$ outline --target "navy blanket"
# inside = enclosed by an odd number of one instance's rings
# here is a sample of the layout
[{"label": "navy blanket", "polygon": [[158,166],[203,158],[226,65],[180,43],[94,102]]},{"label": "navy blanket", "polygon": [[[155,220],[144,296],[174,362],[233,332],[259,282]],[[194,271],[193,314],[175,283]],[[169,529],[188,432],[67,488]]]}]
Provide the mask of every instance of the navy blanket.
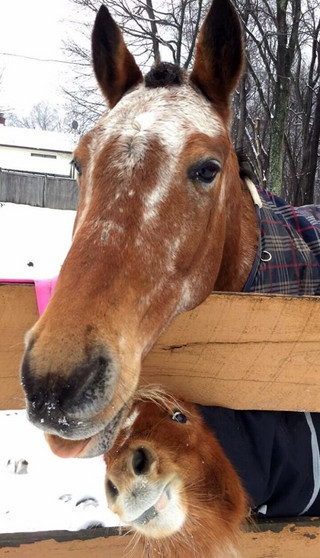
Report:
[{"label": "navy blanket", "polygon": [[311,516],[320,515],[320,460],[319,447],[320,425],[320,413],[253,411],[236,411],[223,408],[198,406],[206,423],[215,433],[226,454],[237,471],[250,498],[253,511],[268,517],[277,517],[305,515]]},{"label": "navy blanket", "polygon": [[[320,413],[245,411],[236,411],[215,407],[198,407],[209,427],[213,429],[226,453],[237,471],[251,499],[252,505],[256,512],[270,517],[306,515],[320,515],[320,457],[319,453]],[[243,292],[273,293],[291,295],[320,295],[320,207],[308,206],[294,208],[273,194],[262,190],[258,190],[262,205],[256,208],[259,230],[259,240],[256,258]]]}]

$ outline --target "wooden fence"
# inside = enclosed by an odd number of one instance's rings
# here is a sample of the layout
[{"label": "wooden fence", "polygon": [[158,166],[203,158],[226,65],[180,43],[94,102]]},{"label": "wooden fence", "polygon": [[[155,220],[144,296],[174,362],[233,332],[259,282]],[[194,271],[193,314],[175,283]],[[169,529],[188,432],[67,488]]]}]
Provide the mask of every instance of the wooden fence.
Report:
[{"label": "wooden fence", "polygon": [[0,202],[9,202],[23,204],[40,207],[46,207],[56,209],[76,209],[78,202],[78,187],[75,179],[46,175],[19,172],[0,169]]},{"label": "wooden fence", "polygon": [[[175,319],[143,362],[142,382],[160,382],[196,402],[242,409],[260,409],[320,412],[320,297],[295,298],[282,296],[243,294],[214,294],[193,311],[185,313]],[[122,536],[117,530],[98,528],[93,531],[1,534],[0,539],[0,556],[26,558],[66,558],[71,555],[77,558],[86,558],[92,553],[97,558],[108,556],[112,558],[141,558],[143,549],[127,536]],[[25,331],[37,320],[37,308],[34,287],[30,285],[11,285],[1,284],[0,289],[0,410],[24,407],[24,399],[19,380],[19,364],[23,352]],[[247,558],[320,558],[320,523],[318,518],[292,518],[262,521],[257,525],[249,525],[243,536],[243,555]]]}]

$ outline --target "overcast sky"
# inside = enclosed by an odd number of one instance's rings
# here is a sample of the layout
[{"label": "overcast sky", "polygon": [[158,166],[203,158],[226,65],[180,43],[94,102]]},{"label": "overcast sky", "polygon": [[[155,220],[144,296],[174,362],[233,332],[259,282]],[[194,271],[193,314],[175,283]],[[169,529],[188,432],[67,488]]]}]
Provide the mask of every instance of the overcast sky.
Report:
[{"label": "overcast sky", "polygon": [[[0,87],[0,107],[19,113],[19,115],[28,113],[33,105],[38,102],[44,100],[56,105],[64,103],[60,88],[65,82],[72,69],[72,65],[55,62],[50,62],[50,60],[66,60],[62,47],[62,42],[73,29],[67,22],[74,16],[74,6],[70,0],[0,0],[0,74],[2,72],[2,81]],[[49,60],[45,62],[30,59],[27,57]]]}]

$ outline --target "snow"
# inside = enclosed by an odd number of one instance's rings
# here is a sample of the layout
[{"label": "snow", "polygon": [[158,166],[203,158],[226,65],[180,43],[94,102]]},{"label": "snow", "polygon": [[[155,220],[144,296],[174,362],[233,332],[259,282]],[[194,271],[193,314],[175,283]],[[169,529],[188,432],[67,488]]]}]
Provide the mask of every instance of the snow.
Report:
[{"label": "snow", "polygon": [[[78,459],[63,460],[53,455],[46,443],[42,432],[28,422],[25,411],[0,411],[0,532],[4,533],[63,529],[61,530],[76,530],[85,528],[93,522],[108,526],[116,526],[120,524],[118,518],[108,510],[104,492],[105,466],[102,457],[84,460]],[[1,245],[0,278],[9,280],[38,279],[49,279],[57,275],[70,246],[75,212],[71,211],[42,208],[0,202],[0,229]]]},{"label": "snow", "polygon": [[1,449],[0,462],[0,533],[16,532],[60,530],[69,530],[73,531],[84,528],[93,523],[105,526],[120,526],[119,518],[108,509],[104,491],[105,464],[102,457],[87,459],[61,459],[53,455],[46,443],[42,432],[28,422],[25,411],[0,411],[0,445]]},{"label": "snow", "polygon": [[17,147],[38,149],[46,151],[54,151],[67,153],[71,154],[74,150],[78,139],[74,138],[72,135],[58,132],[27,128],[12,127],[3,125],[0,125],[0,146],[13,146]]},{"label": "snow", "polygon": [[60,210],[34,207],[20,204],[6,203],[0,202],[0,236],[1,240],[0,279],[14,279],[21,280],[48,279],[57,276],[71,244],[73,224],[76,212],[71,210]]}]

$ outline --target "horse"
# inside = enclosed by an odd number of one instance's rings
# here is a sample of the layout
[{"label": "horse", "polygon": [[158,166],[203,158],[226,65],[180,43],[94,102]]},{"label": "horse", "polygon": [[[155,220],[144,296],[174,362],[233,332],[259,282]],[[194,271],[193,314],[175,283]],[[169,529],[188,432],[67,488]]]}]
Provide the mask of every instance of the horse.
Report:
[{"label": "horse", "polygon": [[320,500],[318,476],[320,425],[320,413],[253,411],[235,411],[221,407],[194,405],[170,393],[163,387],[151,385],[137,389],[131,409],[112,448],[104,456],[106,467],[105,489],[109,508],[134,531],[137,540],[129,543],[133,551],[141,542],[146,558],[165,556],[169,558],[228,558],[241,556],[241,533],[249,522],[253,525],[257,517],[319,516]]},{"label": "horse", "polygon": [[[129,414],[112,448],[105,454],[106,472],[105,488],[109,508],[131,527],[142,544],[145,558],[164,556],[168,558],[241,558],[241,526],[246,523],[248,512],[248,499],[239,477],[213,432],[209,430],[196,407],[188,402],[182,401],[158,386],[148,386],[137,391]],[[135,547],[134,540],[129,546]]]},{"label": "horse", "polygon": [[[213,0],[198,37],[194,65],[190,75],[173,64],[159,63],[144,76],[126,46],[120,30],[105,5],[98,10],[92,34],[93,66],[98,83],[111,108],[81,140],[74,154],[74,163],[78,171],[80,197],[71,248],[62,267],[53,296],[45,312],[26,336],[26,348],[21,369],[21,377],[30,421],[44,430],[52,450],[62,456],[91,456],[104,453],[112,445],[127,414],[139,381],[141,362],[162,332],[175,316],[198,305],[213,291],[246,291],[267,289],[272,292],[291,293],[281,280],[291,269],[293,276],[289,288],[301,295],[301,284],[317,289],[320,281],[310,279],[309,271],[319,265],[301,237],[303,230],[308,234],[310,227],[301,223],[298,233],[288,234],[290,223],[284,222],[284,245],[297,266],[285,266],[278,250],[279,240],[278,222],[289,215],[286,206],[283,217],[274,197],[258,191],[240,164],[230,138],[230,98],[242,73],[244,54],[241,28],[238,16],[230,0]],[[294,246],[303,248],[301,259],[292,257]],[[292,210],[292,221],[299,221],[297,212]],[[267,274],[267,288],[262,277],[264,270]],[[272,277],[275,270],[279,271],[280,277]]]}]

